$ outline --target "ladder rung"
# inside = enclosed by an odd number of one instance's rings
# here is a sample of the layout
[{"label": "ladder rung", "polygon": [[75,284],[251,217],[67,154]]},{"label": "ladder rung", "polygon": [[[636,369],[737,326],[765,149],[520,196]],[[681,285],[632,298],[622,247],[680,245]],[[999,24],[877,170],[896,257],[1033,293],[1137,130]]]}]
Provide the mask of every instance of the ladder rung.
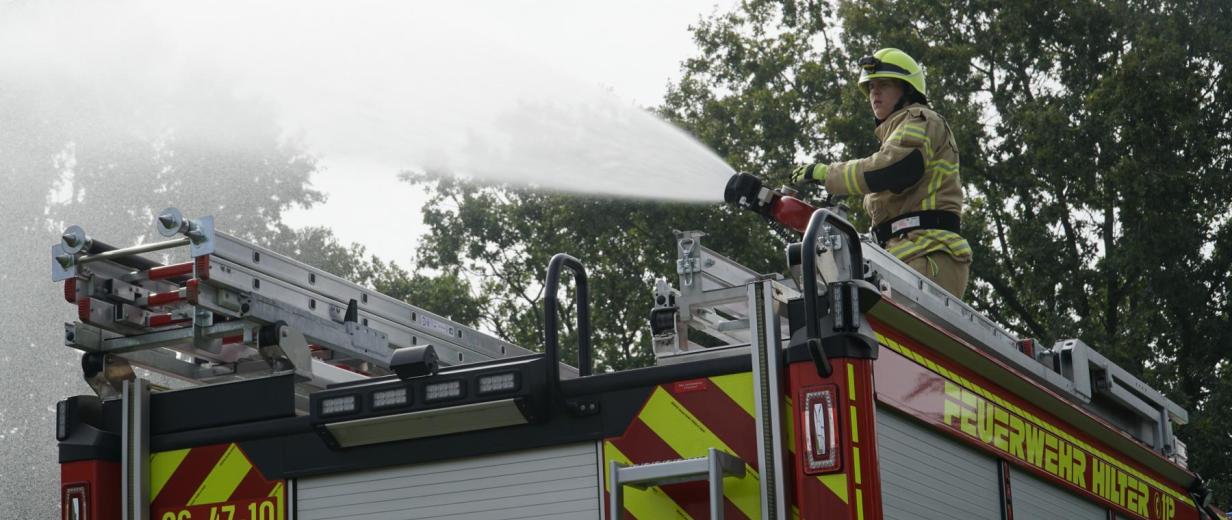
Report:
[{"label": "ladder rung", "polygon": [[658,462],[626,467],[615,461],[611,462],[609,470],[610,490],[610,519],[615,520],[620,518],[623,511],[623,486],[632,486],[640,489],[686,482],[705,481],[709,483],[711,519],[718,520],[723,519],[723,477],[744,477],[746,473],[745,462],[739,458],[726,452],[710,447],[706,457],[695,458]]}]

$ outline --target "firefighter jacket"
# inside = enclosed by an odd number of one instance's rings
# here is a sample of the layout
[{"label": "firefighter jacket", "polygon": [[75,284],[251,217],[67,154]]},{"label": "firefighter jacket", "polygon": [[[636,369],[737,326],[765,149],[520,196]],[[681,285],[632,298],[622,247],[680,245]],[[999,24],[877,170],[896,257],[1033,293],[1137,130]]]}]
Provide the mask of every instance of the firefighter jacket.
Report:
[{"label": "firefighter jacket", "polygon": [[[955,140],[946,122],[937,114],[923,104],[911,104],[893,113],[874,130],[882,147],[870,157],[830,164],[825,181],[826,190],[833,194],[864,194],[864,206],[874,226],[895,221],[899,217],[917,212],[942,211],[960,215],[962,210],[962,190],[959,175],[959,160]],[[972,254],[969,244],[957,233],[943,229],[916,229],[894,235],[884,246],[893,254],[905,262],[934,251],[945,251],[960,262],[969,262]]]}]

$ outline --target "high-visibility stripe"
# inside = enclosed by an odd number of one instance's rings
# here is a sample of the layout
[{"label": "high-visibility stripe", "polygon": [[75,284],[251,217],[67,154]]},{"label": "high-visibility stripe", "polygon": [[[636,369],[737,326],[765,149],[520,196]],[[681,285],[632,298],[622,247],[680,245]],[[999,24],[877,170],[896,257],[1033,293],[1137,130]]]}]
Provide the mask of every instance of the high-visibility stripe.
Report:
[{"label": "high-visibility stripe", "polygon": [[857,407],[853,404],[850,408],[850,414],[851,430],[852,442],[859,442],[859,438],[857,418]]},{"label": "high-visibility stripe", "polygon": [[186,505],[196,505],[207,504],[228,501],[245,476],[254,468],[235,444],[228,444],[226,450],[218,462],[202,482],[200,486]]},{"label": "high-visibility stripe", "polygon": [[853,471],[855,484],[858,486],[862,484],[862,473],[860,463],[860,451],[859,447],[852,446]]},{"label": "high-visibility stripe", "polygon": [[899,249],[891,253],[897,257],[904,260],[921,249],[927,246],[927,242],[921,241],[918,239],[928,237],[933,230],[927,230],[915,240],[908,239],[903,243],[909,243],[911,246]]},{"label": "high-visibility stripe", "polygon": [[[623,453],[634,465],[683,458],[678,452],[669,446],[640,420],[635,418],[631,423],[623,436],[611,440],[612,446]],[[667,497],[672,500],[688,514],[695,518],[708,518],[709,489],[705,482],[698,481],[664,486],[660,488]],[[731,518],[744,518],[744,514],[725,498],[725,514]]]},{"label": "high-visibility stripe", "polygon": [[[646,519],[662,518],[666,517],[675,518],[692,518],[677,503],[666,495],[663,490],[657,487],[650,487],[643,489],[625,486],[623,490],[623,497],[624,509],[631,515],[637,518]],[[621,464],[630,465],[634,463],[610,442],[604,442],[604,458],[608,461],[615,461]],[[608,479],[605,466],[604,483],[605,489],[610,495],[611,489],[611,483]]]},{"label": "high-visibility stripe", "polygon": [[[713,447],[735,455],[734,449],[712,432],[706,425],[660,386],[652,394],[639,417],[652,430],[670,446],[683,457],[689,458],[706,456],[708,448]],[[751,518],[758,516],[760,509],[760,490],[758,474],[750,465],[746,470],[746,477],[729,483],[725,483],[725,496],[732,500],[740,511]]]},{"label": "high-visibility stripe", "polygon": [[848,161],[844,167],[844,175],[845,185],[849,194],[859,194],[860,192],[858,188],[858,181],[854,180],[855,161]]},{"label": "high-visibility stripe", "polygon": [[819,476],[815,478],[822,483],[827,488],[837,497],[845,503],[850,503],[848,487],[848,477],[846,473],[839,472],[831,474]]},{"label": "high-visibility stripe", "polygon": [[863,520],[864,518],[863,503],[862,490],[857,488],[855,491],[857,518],[859,520]]},{"label": "high-visibility stripe", "polygon": [[229,444],[219,444],[192,448],[173,471],[171,476],[166,481],[160,492],[156,496],[152,494],[152,503],[157,506],[165,505],[171,507],[176,507],[186,505],[200,486],[202,482],[211,471],[228,448]]},{"label": "high-visibility stripe", "polygon": [[933,230],[925,231],[913,239],[906,239],[887,250],[896,257],[902,260],[919,255],[928,254],[935,251],[946,250],[954,256],[961,257],[970,253],[970,247],[966,240],[959,235],[946,230]]},{"label": "high-visibility stripe", "polygon": [[[670,385],[664,385],[671,395],[712,431],[716,436],[724,441],[731,447],[733,454],[739,457],[755,469],[759,469],[757,428],[755,418],[749,415],[724,392],[713,386],[703,390],[681,391],[674,391]],[[752,394],[750,373],[744,373],[749,382],[748,394]]]},{"label": "high-visibility stripe", "polygon": [[150,457],[151,510],[157,511],[273,497],[275,501],[275,515],[269,520],[283,520],[285,516],[285,491],[282,481],[268,481],[235,443],[229,443],[152,453]]},{"label": "high-visibility stripe", "polygon": [[751,373],[741,373],[714,377],[709,380],[724,393],[738,406],[751,417],[756,416]]},{"label": "high-visibility stripe", "polygon": [[187,456],[190,450],[187,448],[184,449],[152,453],[150,459],[150,496],[152,500],[156,498],[170,479],[175,471]]},{"label": "high-visibility stripe", "polygon": [[271,496],[277,486],[282,484],[278,482],[270,482],[263,477],[258,469],[254,467],[252,471],[249,471],[231,495],[242,497],[252,497]]}]

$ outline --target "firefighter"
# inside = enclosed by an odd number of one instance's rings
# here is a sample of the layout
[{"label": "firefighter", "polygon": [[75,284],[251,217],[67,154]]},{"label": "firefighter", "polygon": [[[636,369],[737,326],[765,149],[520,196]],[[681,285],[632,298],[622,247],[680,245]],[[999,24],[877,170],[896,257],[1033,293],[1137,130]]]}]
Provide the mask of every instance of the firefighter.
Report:
[{"label": "firefighter", "polygon": [[823,182],[829,193],[839,195],[864,195],[864,206],[873,224],[873,234],[882,247],[959,298],[964,295],[973,251],[959,232],[963,198],[959,175],[959,157],[953,134],[945,120],[929,108],[924,73],[916,61],[902,50],[887,48],[860,59],[861,74],[857,85],[869,100],[876,124],[874,132],[881,143],[880,149],[869,157],[826,164],[810,164],[797,167],[792,174],[792,182]]}]

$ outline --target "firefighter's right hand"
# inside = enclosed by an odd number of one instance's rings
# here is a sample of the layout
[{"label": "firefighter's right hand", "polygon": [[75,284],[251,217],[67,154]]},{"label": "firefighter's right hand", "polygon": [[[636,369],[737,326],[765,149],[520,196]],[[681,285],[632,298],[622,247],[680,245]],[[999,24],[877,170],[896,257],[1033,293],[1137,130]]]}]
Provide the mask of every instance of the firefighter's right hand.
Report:
[{"label": "firefighter's right hand", "polygon": [[794,184],[799,184],[808,181],[818,182],[819,181],[824,181],[828,171],[828,165],[824,164],[810,164],[799,166],[793,170],[790,181]]}]

